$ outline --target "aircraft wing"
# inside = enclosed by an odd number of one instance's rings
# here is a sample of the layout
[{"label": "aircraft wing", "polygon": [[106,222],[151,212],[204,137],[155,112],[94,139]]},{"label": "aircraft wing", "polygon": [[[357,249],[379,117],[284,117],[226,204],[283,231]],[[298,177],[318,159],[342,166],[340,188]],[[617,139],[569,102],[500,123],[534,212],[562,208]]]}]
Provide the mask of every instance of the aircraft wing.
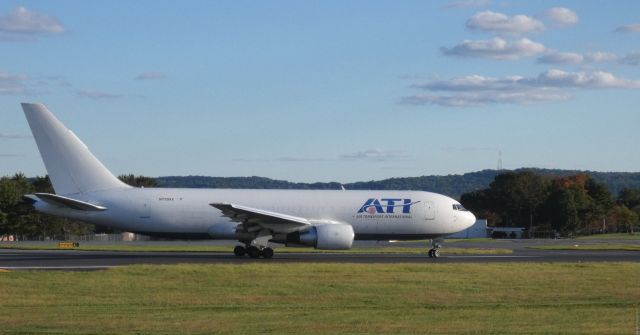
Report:
[{"label": "aircraft wing", "polygon": [[286,233],[296,231],[311,224],[307,219],[280,213],[263,210],[234,204],[228,203],[211,203],[210,205],[222,211],[223,216],[227,217],[236,222],[242,223],[250,230],[255,229],[254,227],[266,228],[276,233]]}]

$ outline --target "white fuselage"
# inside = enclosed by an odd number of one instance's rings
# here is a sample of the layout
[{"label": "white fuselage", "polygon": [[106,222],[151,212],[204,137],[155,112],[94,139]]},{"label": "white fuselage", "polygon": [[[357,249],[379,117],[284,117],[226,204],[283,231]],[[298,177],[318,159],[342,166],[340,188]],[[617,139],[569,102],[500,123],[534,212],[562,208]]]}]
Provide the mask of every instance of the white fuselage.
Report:
[{"label": "white fuselage", "polygon": [[[435,193],[412,191],[351,191],[208,189],[133,188],[120,181],[90,152],[88,148],[72,131],[67,128],[42,104],[23,103],[22,107],[48,172],[56,194],[36,193],[25,196],[34,201],[35,208],[42,212],[77,219],[126,231],[166,237],[191,238],[235,239],[253,247],[247,249],[254,258],[259,256],[259,248],[265,249],[264,240],[292,244],[299,243],[323,249],[349,249],[354,239],[387,240],[434,238],[451,234],[465,229],[474,223],[475,217],[453,199]],[[269,258],[274,254],[269,248],[263,256]],[[237,255],[246,253],[242,248]]]},{"label": "white fuselage", "polygon": [[475,223],[475,217],[468,211],[456,210],[454,205],[459,203],[448,197],[435,193],[416,191],[337,191],[315,190],[206,189],[152,188],[129,188],[72,195],[76,199],[105,207],[109,210],[95,212],[79,211],[56,207],[42,202],[36,203],[36,208],[40,211],[128,231],[167,237],[235,239],[233,235],[218,234],[221,227],[234,227],[237,223],[222,215],[221,211],[209,205],[218,202],[227,202],[305,218],[313,224],[336,223],[346,223],[352,226],[355,233],[355,239],[366,240],[392,240],[433,238],[448,235],[465,229]]}]

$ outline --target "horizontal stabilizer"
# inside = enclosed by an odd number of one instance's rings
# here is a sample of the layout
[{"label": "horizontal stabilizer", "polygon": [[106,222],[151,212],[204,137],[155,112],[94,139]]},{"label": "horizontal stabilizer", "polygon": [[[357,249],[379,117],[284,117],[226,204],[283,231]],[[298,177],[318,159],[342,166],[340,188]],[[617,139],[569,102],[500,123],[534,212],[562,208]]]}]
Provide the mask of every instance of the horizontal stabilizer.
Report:
[{"label": "horizontal stabilizer", "polygon": [[105,207],[92,204],[82,201],[54,194],[46,193],[36,193],[31,195],[27,195],[25,196],[33,200],[41,200],[51,205],[68,208],[76,210],[87,211],[103,211],[108,209]]}]

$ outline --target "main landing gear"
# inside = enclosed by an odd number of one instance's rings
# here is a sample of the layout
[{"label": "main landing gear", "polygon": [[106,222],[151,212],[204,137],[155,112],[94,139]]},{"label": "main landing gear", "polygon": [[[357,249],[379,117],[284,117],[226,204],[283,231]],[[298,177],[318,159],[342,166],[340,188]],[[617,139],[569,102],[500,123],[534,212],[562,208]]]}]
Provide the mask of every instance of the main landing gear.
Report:
[{"label": "main landing gear", "polygon": [[439,239],[432,239],[431,242],[432,247],[428,252],[429,257],[432,258],[436,258],[440,257],[440,252],[441,244],[439,244],[443,241]]},{"label": "main landing gear", "polygon": [[260,257],[267,259],[273,258],[274,253],[274,249],[267,247],[261,247],[253,245],[249,245],[245,247],[241,246],[236,246],[234,249],[234,255],[238,257],[242,257],[246,255],[252,258],[256,259]]}]

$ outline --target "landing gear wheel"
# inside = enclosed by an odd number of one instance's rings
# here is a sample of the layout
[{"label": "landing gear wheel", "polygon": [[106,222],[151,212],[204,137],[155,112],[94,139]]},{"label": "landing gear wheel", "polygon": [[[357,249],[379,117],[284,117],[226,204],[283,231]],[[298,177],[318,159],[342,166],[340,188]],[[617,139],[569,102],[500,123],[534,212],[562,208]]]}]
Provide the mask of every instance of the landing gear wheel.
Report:
[{"label": "landing gear wheel", "polygon": [[273,249],[268,247],[265,247],[262,251],[262,255],[265,259],[269,259],[273,257],[274,253]]},{"label": "landing gear wheel", "polygon": [[257,247],[253,246],[249,246],[246,250],[248,255],[252,258],[259,258],[261,253],[259,249]]},{"label": "landing gear wheel", "polygon": [[429,250],[428,254],[430,258],[438,258],[440,255],[440,251],[442,240],[443,239],[432,239],[431,242],[431,247],[433,247]]},{"label": "landing gear wheel", "polygon": [[235,256],[240,257],[245,256],[245,255],[247,251],[243,246],[236,246],[233,251]]},{"label": "landing gear wheel", "polygon": [[440,256],[440,252],[439,249],[435,248],[429,250],[428,254],[430,258],[438,258]]}]

